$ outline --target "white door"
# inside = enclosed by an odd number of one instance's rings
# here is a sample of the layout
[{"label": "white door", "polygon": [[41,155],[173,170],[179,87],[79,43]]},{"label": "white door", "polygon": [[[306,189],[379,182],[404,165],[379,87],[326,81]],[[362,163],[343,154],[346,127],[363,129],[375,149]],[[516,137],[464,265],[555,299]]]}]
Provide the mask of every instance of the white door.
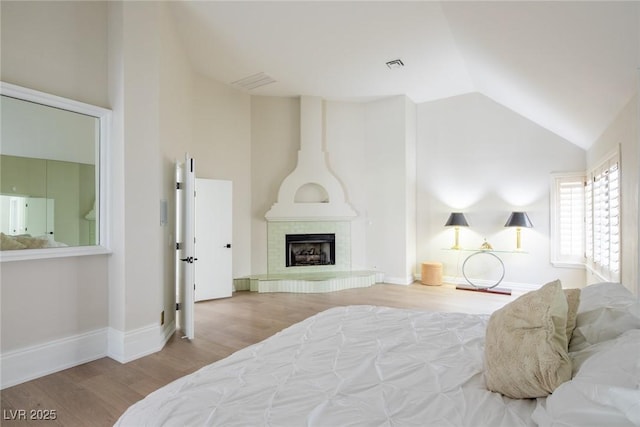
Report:
[{"label": "white door", "polygon": [[176,168],[176,176],[178,185],[176,187],[176,276],[178,307],[178,326],[182,331],[184,338],[194,339],[194,313],[195,255],[195,176],[195,160],[186,154],[184,163],[177,163]]},{"label": "white door", "polygon": [[33,236],[40,236],[51,233],[53,235],[52,225],[53,223],[53,210],[49,209],[49,203],[52,207],[54,203],[54,199],[39,198],[33,197],[27,198],[25,215],[26,231]]},{"label": "white door", "polygon": [[198,260],[195,278],[195,300],[199,301],[220,298],[231,297],[233,288],[232,269],[232,181],[196,178],[195,234],[196,238],[195,253]]}]

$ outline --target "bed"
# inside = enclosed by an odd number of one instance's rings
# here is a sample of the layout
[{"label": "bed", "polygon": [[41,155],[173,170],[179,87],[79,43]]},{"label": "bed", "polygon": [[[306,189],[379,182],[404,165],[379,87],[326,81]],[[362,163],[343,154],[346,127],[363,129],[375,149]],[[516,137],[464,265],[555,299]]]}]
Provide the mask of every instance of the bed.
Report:
[{"label": "bed", "polygon": [[[490,366],[486,365],[485,342],[498,316],[445,313],[371,306],[348,306],[329,309],[292,326],[261,342],[248,347],[165,386],[130,407],[117,422],[117,426],[167,425],[264,426],[342,426],[355,425],[378,426],[612,426],[640,426],[640,305],[633,295],[619,284],[604,283],[583,288],[575,310],[571,336],[565,339],[565,349],[570,361],[570,375],[548,395],[532,398],[515,398],[487,389]],[[521,321],[509,322],[509,329]],[[519,352],[524,345],[512,349]],[[505,335],[500,331],[493,338]]]}]

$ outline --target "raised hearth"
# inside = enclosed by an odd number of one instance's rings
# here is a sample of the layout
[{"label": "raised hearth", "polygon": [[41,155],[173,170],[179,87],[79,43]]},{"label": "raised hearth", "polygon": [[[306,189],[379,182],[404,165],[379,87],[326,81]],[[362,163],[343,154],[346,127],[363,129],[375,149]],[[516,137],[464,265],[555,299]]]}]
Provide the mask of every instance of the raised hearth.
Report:
[{"label": "raised hearth", "polygon": [[382,283],[382,276],[379,272],[371,271],[348,271],[344,272],[312,273],[286,274],[276,274],[254,275],[246,277],[234,279],[234,287],[236,291],[251,291],[263,293],[272,292],[317,293],[323,293],[337,291],[346,289],[368,287],[376,283]]}]

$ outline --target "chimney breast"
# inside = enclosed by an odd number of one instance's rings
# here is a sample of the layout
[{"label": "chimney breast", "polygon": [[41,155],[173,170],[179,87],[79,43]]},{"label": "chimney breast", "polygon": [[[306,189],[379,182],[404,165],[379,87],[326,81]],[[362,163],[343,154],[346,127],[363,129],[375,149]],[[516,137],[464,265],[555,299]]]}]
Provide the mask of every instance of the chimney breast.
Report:
[{"label": "chimney breast", "polygon": [[300,135],[301,139],[297,165],[293,172],[285,178],[281,184],[278,194],[278,199],[265,216],[268,221],[333,220],[353,219],[357,215],[351,206],[347,203],[342,185],[336,177],[330,170],[326,162],[326,153],[322,150],[324,122],[323,100],[318,97],[302,96],[300,102]]}]

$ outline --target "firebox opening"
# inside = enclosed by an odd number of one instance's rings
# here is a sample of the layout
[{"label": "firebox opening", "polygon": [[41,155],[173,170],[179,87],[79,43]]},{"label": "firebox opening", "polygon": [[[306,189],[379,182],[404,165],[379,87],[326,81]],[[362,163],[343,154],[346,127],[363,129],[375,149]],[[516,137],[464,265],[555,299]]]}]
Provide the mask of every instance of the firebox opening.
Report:
[{"label": "firebox opening", "polygon": [[286,254],[285,258],[287,267],[302,266],[312,266],[335,265],[335,234],[286,234]]}]

